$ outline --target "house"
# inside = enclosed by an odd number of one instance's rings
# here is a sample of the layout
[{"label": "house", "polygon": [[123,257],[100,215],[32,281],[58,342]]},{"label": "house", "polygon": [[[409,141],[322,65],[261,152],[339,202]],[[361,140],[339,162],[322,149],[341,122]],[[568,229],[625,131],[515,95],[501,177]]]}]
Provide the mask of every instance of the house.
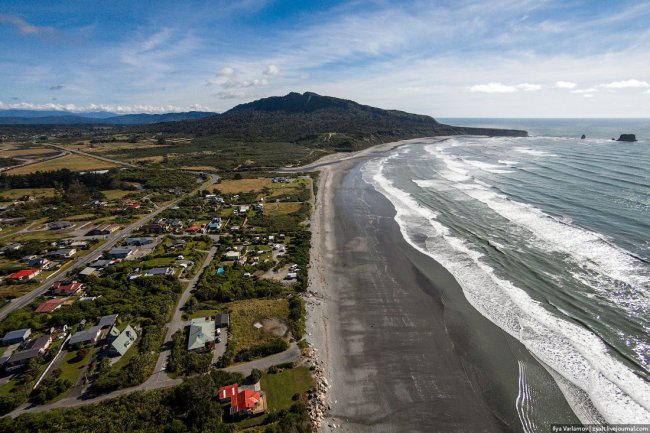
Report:
[{"label": "house", "polygon": [[218,393],[219,399],[221,403],[225,403],[231,401],[231,397],[238,395],[239,391],[237,383],[221,387],[220,386]]},{"label": "house", "polygon": [[238,394],[231,397],[230,415],[236,415],[243,416],[259,414],[265,411],[267,406],[265,396],[263,391],[256,391],[248,389],[239,390]]},{"label": "house", "polygon": [[185,240],[181,239],[174,239],[173,241],[168,244],[167,243],[167,248],[172,251],[174,251],[179,248],[184,249],[187,243]]},{"label": "house", "polygon": [[88,232],[87,234],[88,236],[105,235],[109,235],[114,232],[120,229],[120,226],[117,224],[101,224]]},{"label": "house", "polygon": [[17,251],[21,249],[22,248],[22,244],[16,243],[12,243],[10,244],[0,248],[0,254],[4,254],[7,252],[13,251]]},{"label": "house", "polygon": [[28,269],[24,270],[21,270],[13,273],[6,277],[6,279],[14,281],[24,281],[29,280],[35,277],[40,274],[41,270],[39,269]]},{"label": "house", "polygon": [[63,249],[59,249],[48,253],[48,256],[59,259],[66,259],[71,258],[76,254],[77,250],[74,248],[65,248]]},{"label": "house", "polygon": [[172,267],[159,267],[157,268],[153,268],[145,271],[144,276],[147,277],[164,275],[172,275],[174,271]]},{"label": "house", "polygon": [[221,218],[214,218],[207,226],[207,228],[210,230],[218,230],[221,228],[222,222]]},{"label": "house", "polygon": [[68,221],[57,221],[48,224],[48,228],[51,230],[58,230],[65,229],[71,227],[72,227],[72,223]]},{"label": "house", "polygon": [[133,255],[133,253],[138,250],[135,248],[129,248],[117,247],[119,248],[114,248],[109,251],[109,256],[116,259],[124,259],[128,258]]},{"label": "house", "polygon": [[189,227],[185,230],[188,232],[200,232],[202,231],[202,227],[197,225],[194,225]]},{"label": "house", "polygon": [[98,340],[100,336],[101,332],[101,328],[97,325],[86,330],[80,331],[72,335],[68,343],[71,347],[79,345],[91,344],[95,344]]},{"label": "house", "polygon": [[227,313],[221,313],[223,314],[218,314],[215,318],[215,326],[218,328],[222,328],[229,327],[229,314]]},{"label": "house", "polygon": [[58,281],[52,284],[52,293],[55,295],[71,296],[80,293],[84,288],[83,284],[75,281],[71,282],[64,282]]},{"label": "house", "polygon": [[120,334],[120,333],[119,329],[115,326],[111,327],[107,335],[107,339],[109,343],[112,343]]},{"label": "house", "polygon": [[36,308],[35,313],[50,313],[56,310],[61,307],[61,305],[65,302],[67,298],[59,298],[57,299],[51,299],[43,302]]},{"label": "house", "polygon": [[247,213],[249,211],[250,207],[249,205],[239,205],[237,209],[238,212],[241,213]]},{"label": "house", "polygon": [[114,260],[104,259],[98,259],[89,265],[90,267],[95,268],[103,268],[111,265],[116,262]]},{"label": "house", "polygon": [[30,267],[35,268],[48,268],[52,262],[46,258],[34,258],[29,260],[25,263]]},{"label": "house", "polygon": [[150,237],[137,237],[133,238],[127,238],[124,243],[128,246],[142,246],[152,244],[154,241],[154,239]]},{"label": "house", "polygon": [[25,328],[23,329],[14,330],[6,333],[2,340],[2,345],[10,345],[23,342],[27,340],[27,339],[31,334],[31,328]]},{"label": "house", "polygon": [[79,249],[87,249],[88,247],[88,242],[84,241],[74,241],[69,244],[69,247]]},{"label": "house", "polygon": [[101,329],[105,329],[111,327],[115,324],[118,314],[111,314],[113,315],[109,315],[101,317],[97,326]]},{"label": "house", "polygon": [[232,250],[234,251],[228,251],[223,254],[222,259],[224,261],[234,261],[239,260],[240,256],[241,256],[240,252],[236,251]]},{"label": "house", "polygon": [[80,270],[79,275],[83,277],[88,277],[96,273],[97,272],[95,268],[88,266],[90,267],[85,267],[81,272]]},{"label": "house", "polygon": [[112,341],[109,347],[109,354],[113,356],[120,356],[124,355],[127,351],[133,344],[137,340],[138,336],[134,329],[129,325]]},{"label": "house", "polygon": [[215,323],[210,316],[203,318],[192,319],[190,323],[187,351],[195,350],[200,351],[209,348],[214,343],[215,337]]},{"label": "house", "polygon": [[6,361],[5,366],[6,370],[9,371],[19,368],[29,363],[33,359],[40,355],[44,355],[52,342],[52,335],[45,335],[29,342],[23,350],[13,353],[11,357]]}]

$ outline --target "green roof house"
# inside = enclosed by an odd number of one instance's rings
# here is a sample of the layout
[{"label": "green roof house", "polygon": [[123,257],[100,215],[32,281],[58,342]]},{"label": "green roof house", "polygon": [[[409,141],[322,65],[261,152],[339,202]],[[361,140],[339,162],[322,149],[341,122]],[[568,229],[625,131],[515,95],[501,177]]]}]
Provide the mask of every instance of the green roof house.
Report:
[{"label": "green roof house", "polygon": [[134,329],[129,325],[113,340],[114,341],[110,344],[109,351],[110,356],[120,356],[124,355],[137,339],[138,336]]},{"label": "green roof house", "polygon": [[200,351],[209,348],[210,345],[214,343],[215,337],[215,323],[212,317],[206,317],[204,318],[197,318],[192,320],[190,324],[188,342],[187,350],[191,351],[195,350]]}]

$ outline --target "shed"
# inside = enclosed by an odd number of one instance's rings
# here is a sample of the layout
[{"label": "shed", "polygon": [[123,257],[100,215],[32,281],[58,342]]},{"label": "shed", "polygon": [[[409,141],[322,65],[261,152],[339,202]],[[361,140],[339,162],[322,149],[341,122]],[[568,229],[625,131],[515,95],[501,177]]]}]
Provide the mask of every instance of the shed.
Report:
[{"label": "shed", "polygon": [[229,314],[227,313],[221,313],[223,314],[218,314],[215,318],[215,325],[218,329],[219,328],[229,327]]},{"label": "shed", "polygon": [[23,329],[14,330],[6,333],[2,340],[2,345],[9,345],[23,342],[27,340],[31,334],[31,328],[25,328]]}]

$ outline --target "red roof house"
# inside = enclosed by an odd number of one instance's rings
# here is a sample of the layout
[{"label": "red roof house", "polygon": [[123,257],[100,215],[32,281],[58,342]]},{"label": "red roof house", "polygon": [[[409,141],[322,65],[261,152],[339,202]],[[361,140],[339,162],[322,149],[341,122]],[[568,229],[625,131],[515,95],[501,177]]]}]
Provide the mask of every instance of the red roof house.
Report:
[{"label": "red roof house", "polygon": [[7,277],[7,279],[17,281],[22,281],[31,279],[40,274],[41,270],[39,269],[28,269],[26,270],[21,270],[13,273]]},{"label": "red roof house", "polygon": [[60,298],[58,299],[51,299],[44,302],[37,307],[35,311],[37,313],[49,313],[54,311],[60,307],[66,300],[66,298]]},{"label": "red roof house", "polygon": [[219,388],[219,399],[221,402],[225,402],[230,401],[232,397],[237,395],[238,393],[238,385],[237,383],[225,386]]},{"label": "red roof house", "polygon": [[67,283],[63,283],[58,281],[53,284],[52,289],[52,293],[56,295],[63,295],[67,296],[74,295],[80,292],[85,286],[81,283],[77,282]]},{"label": "red roof house", "polygon": [[193,232],[201,230],[202,227],[197,225],[194,225],[187,228],[186,231]]},{"label": "red roof house", "polygon": [[252,415],[264,412],[266,408],[266,404],[263,392],[250,390],[241,390],[238,394],[231,397],[231,403],[230,414],[235,415]]}]

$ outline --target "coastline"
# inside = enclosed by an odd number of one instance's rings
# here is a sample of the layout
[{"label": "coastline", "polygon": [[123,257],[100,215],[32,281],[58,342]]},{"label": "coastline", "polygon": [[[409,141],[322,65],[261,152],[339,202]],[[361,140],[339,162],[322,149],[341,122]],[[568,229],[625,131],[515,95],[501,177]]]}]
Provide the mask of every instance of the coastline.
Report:
[{"label": "coastline", "polygon": [[[307,300],[308,315],[307,330],[323,401],[321,407],[312,413],[320,430],[355,432],[446,431],[530,431],[525,426],[530,423],[516,406],[520,397],[522,368],[546,387],[551,395],[559,394],[556,383],[521,344],[503,332],[469,305],[455,279],[439,264],[413,248],[402,238],[392,205],[361,178],[360,165],[412,140],[373,147],[351,155],[330,155],[300,170],[320,170],[318,193],[312,219],[312,249]],[[557,422],[578,422],[566,402],[544,401],[543,395],[539,404],[549,406],[558,411]]]}]

